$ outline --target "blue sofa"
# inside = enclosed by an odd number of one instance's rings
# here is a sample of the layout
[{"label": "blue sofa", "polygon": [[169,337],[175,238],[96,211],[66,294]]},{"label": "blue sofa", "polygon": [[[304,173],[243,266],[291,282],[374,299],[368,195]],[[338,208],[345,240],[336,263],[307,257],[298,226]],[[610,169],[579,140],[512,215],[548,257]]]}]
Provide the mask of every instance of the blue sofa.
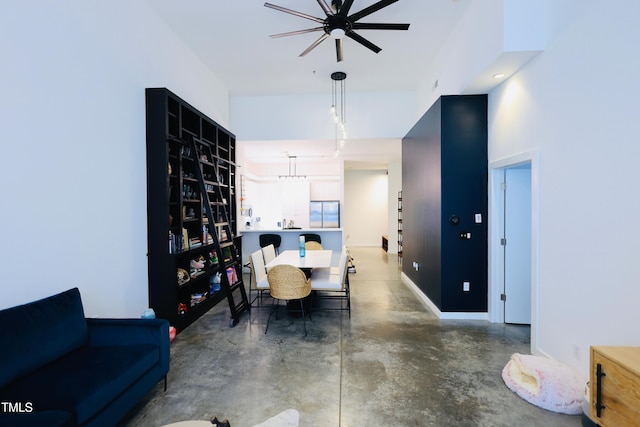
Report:
[{"label": "blue sofa", "polygon": [[85,426],[89,427],[114,426],[161,380],[166,378],[170,364],[169,325],[165,319],[99,319],[85,318],[79,290],[74,288],[54,296],[0,311],[0,426]]}]

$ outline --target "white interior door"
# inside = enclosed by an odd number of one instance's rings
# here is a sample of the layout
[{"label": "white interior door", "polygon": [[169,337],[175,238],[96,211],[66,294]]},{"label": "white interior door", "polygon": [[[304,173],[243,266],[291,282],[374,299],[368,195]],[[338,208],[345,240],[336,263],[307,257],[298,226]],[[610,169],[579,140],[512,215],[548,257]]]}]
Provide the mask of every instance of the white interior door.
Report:
[{"label": "white interior door", "polygon": [[504,202],[504,261],[504,319],[505,323],[526,324],[531,324],[531,163],[505,169]]}]

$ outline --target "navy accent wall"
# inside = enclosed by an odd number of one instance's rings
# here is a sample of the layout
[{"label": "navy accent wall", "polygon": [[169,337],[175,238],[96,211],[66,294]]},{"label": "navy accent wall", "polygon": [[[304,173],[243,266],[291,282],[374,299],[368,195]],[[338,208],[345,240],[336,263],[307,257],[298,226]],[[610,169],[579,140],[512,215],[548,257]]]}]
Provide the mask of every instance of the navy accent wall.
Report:
[{"label": "navy accent wall", "polygon": [[[488,177],[487,162],[487,95],[441,96],[404,137],[402,143],[403,226],[403,271],[442,312],[483,312],[487,310],[487,183]],[[449,222],[453,215],[460,219],[455,227]],[[462,287],[465,281],[470,282],[470,289],[466,293]],[[475,223],[475,214],[481,214],[482,223]],[[413,266],[414,261],[419,264],[418,271]]]}]

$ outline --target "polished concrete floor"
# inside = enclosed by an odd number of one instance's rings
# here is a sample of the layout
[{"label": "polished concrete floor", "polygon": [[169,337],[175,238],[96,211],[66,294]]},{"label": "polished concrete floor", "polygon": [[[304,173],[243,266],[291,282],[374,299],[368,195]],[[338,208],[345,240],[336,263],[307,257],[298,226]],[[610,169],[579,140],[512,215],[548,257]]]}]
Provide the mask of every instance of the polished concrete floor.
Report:
[{"label": "polished concrete floor", "polygon": [[302,319],[287,316],[283,311],[277,320],[271,319],[268,334],[264,332],[269,309],[255,309],[244,315],[237,326],[229,328],[229,308],[222,303],[179,334],[172,344],[167,392],[159,383],[125,420],[121,426],[154,427],[182,420],[228,418],[232,427],[250,427],[288,408],[300,411],[300,427],[421,426],[552,426],[581,426],[581,417],[557,414],[536,407],[522,400],[505,386],[500,372],[514,352],[529,353],[529,328],[481,321],[440,321],[423,305],[400,279],[397,257],[377,248],[350,248],[358,271],[350,276],[352,295],[352,317],[341,311],[314,311],[307,324],[308,336],[304,336]]}]

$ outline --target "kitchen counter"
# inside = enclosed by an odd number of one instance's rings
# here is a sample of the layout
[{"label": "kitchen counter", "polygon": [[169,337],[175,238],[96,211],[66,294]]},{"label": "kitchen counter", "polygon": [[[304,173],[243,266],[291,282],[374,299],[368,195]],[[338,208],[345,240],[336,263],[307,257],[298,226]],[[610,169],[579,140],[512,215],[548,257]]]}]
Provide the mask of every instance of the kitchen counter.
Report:
[{"label": "kitchen counter", "polygon": [[242,255],[243,263],[247,263],[249,259],[250,254],[260,249],[259,238],[259,234],[277,234],[281,236],[282,240],[279,251],[290,249],[294,250],[299,248],[299,235],[305,233],[312,233],[320,235],[323,248],[335,251],[341,251],[343,244],[343,232],[342,228],[305,228],[303,229],[251,229],[238,231],[242,236]]}]

